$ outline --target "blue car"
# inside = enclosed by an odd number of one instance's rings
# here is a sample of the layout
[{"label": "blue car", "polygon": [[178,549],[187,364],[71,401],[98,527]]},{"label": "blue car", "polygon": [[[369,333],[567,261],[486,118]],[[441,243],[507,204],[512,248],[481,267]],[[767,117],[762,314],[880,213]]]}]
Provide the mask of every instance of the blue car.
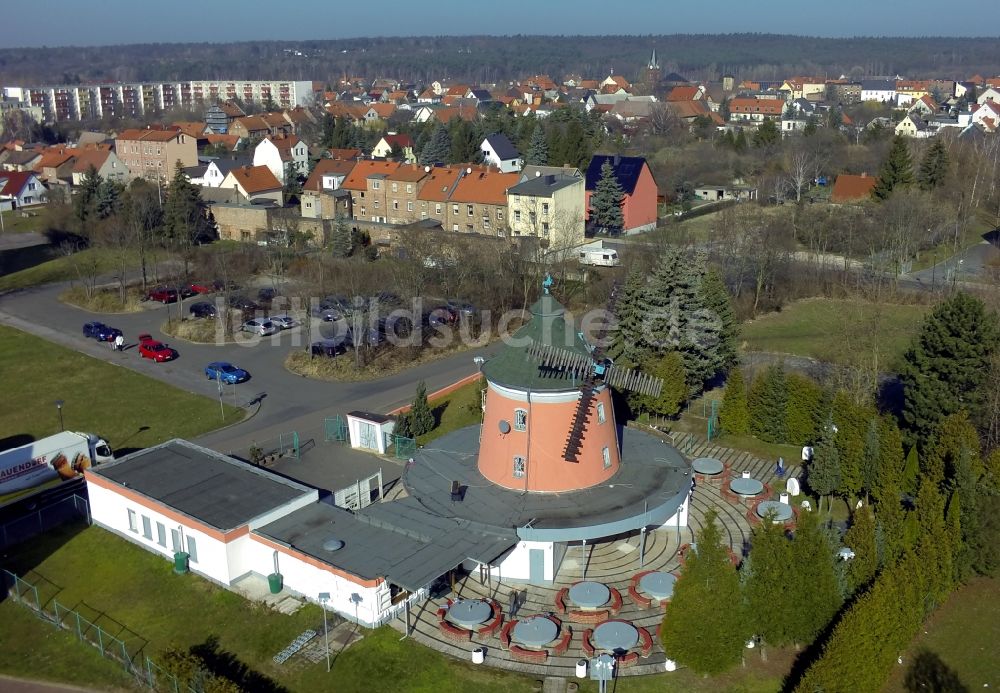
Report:
[{"label": "blue car", "polygon": [[83,327],[83,335],[88,338],[92,338],[101,341],[113,341],[117,336],[122,335],[121,330],[108,326],[103,323],[94,321],[86,323]]},{"label": "blue car", "polygon": [[233,365],[227,362],[211,362],[205,369],[206,377],[211,380],[220,380],[228,384],[234,384],[248,380],[250,376],[248,372]]}]

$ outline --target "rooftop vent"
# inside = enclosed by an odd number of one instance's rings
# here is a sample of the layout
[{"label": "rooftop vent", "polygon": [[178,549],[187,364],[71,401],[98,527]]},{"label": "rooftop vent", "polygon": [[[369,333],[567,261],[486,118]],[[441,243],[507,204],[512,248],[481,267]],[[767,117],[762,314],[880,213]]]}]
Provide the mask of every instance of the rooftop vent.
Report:
[{"label": "rooftop vent", "polygon": [[342,549],[345,545],[343,541],[335,538],[327,538],[323,543],[323,549],[329,552],[334,552]]}]

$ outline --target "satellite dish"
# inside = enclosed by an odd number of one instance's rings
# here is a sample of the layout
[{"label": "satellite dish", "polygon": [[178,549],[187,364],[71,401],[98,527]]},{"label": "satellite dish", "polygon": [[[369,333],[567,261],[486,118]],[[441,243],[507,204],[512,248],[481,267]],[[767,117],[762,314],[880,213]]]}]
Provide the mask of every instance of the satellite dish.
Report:
[{"label": "satellite dish", "polygon": [[334,538],[327,538],[323,543],[323,549],[330,552],[338,551],[344,547],[344,541]]},{"label": "satellite dish", "polygon": [[500,420],[498,424],[500,432],[503,434],[508,434],[511,430],[511,426],[509,422],[505,420]]}]

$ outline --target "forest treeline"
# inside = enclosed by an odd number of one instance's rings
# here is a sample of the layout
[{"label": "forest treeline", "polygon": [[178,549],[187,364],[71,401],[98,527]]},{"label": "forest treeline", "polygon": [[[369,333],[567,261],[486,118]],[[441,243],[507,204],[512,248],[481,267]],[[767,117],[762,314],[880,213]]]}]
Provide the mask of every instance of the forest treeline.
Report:
[{"label": "forest treeline", "polygon": [[611,71],[638,80],[655,48],[664,72],[677,71],[689,79],[708,80],[729,72],[739,78],[780,79],[796,74],[861,77],[898,74],[909,77],[965,78],[975,73],[991,76],[1000,72],[1000,38],[888,37],[824,38],[747,33],[729,34],[618,36],[547,36],[375,37],[332,40],[266,41],[226,43],[133,44],[120,46],[9,48],[0,50],[0,84],[40,84],[106,81],[148,81],[202,79],[286,79],[323,81],[332,84],[343,76],[388,77],[419,84],[443,78],[482,83],[497,83],[544,72],[557,79],[570,72],[592,77],[605,76]]}]

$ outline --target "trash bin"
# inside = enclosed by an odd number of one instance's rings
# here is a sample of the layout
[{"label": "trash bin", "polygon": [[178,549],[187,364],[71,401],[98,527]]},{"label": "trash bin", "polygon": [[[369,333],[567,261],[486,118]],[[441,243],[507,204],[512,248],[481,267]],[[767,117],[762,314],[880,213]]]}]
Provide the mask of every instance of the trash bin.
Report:
[{"label": "trash bin", "polygon": [[786,491],[785,493],[781,493],[779,497],[780,502],[787,505],[789,504],[789,495]]},{"label": "trash bin", "polygon": [[173,571],[179,575],[184,574],[188,572],[188,566],[189,554],[183,551],[174,553],[174,566]]},{"label": "trash bin", "polygon": [[673,660],[669,658],[665,660],[664,665],[665,671],[670,672],[674,672],[677,668],[677,663]]},{"label": "trash bin", "polygon": [[283,584],[283,576],[279,573],[273,573],[268,575],[268,581],[271,594],[277,594],[281,592]]},{"label": "trash bin", "polygon": [[587,677],[588,664],[588,660],[584,659],[581,659],[576,662],[575,673],[576,677],[582,679]]},{"label": "trash bin", "polygon": [[472,662],[475,664],[481,664],[484,662],[485,652],[483,648],[475,648],[472,652]]}]

